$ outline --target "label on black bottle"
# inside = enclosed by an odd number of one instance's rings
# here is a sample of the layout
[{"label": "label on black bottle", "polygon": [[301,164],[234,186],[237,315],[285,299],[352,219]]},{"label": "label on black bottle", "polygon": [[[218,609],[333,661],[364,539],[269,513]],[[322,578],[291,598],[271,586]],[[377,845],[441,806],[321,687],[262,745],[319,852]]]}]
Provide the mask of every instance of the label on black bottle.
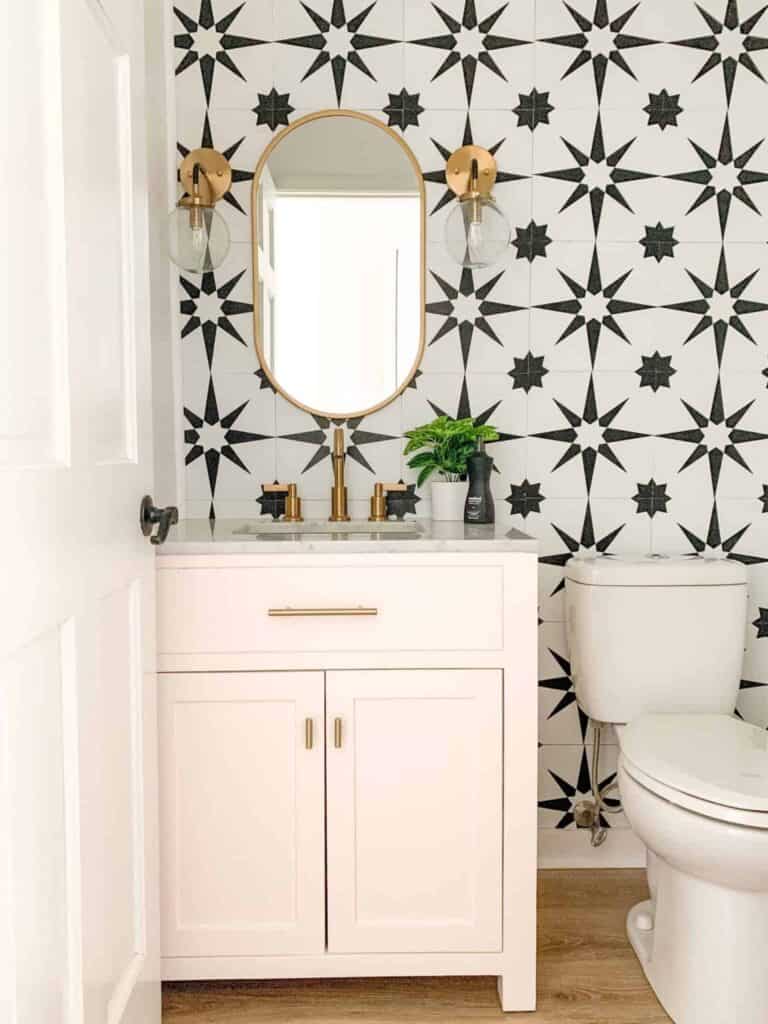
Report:
[{"label": "label on black bottle", "polygon": [[469,496],[466,502],[465,519],[470,522],[477,521],[481,519],[483,512],[483,498],[479,497]]}]

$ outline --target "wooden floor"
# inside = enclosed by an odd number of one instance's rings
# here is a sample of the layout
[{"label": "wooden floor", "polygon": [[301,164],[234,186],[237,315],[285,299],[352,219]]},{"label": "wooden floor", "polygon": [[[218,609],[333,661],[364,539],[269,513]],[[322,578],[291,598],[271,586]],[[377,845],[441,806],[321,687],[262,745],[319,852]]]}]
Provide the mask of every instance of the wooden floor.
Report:
[{"label": "wooden floor", "polygon": [[314,1022],[318,1024],[420,1024],[426,1022],[518,1021],[539,1024],[670,1024],[650,989],[626,938],[624,928],[626,912],[635,903],[647,897],[643,872],[626,870],[542,871],[539,886],[538,1010],[534,1014],[502,1015],[498,1006],[494,978],[370,979],[225,983],[174,983],[164,985],[163,1024],[251,1024],[255,1022]]}]

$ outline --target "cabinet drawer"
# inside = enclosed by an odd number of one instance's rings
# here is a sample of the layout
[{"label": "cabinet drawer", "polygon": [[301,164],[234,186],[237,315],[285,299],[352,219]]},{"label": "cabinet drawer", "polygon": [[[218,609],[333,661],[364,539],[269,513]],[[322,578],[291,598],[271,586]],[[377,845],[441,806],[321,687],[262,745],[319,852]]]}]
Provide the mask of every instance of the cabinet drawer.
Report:
[{"label": "cabinet drawer", "polygon": [[499,650],[503,645],[503,569],[495,565],[394,566],[191,568],[171,568],[158,570],[158,643],[160,653],[171,654],[262,652],[359,651]]}]

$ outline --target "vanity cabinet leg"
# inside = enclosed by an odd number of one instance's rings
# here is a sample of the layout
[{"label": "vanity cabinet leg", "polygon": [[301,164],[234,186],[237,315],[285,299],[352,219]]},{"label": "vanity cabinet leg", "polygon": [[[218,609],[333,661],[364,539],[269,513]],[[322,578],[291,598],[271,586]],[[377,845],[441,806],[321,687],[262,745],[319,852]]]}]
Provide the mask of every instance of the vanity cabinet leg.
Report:
[{"label": "vanity cabinet leg", "polygon": [[530,995],[526,992],[521,993],[519,983],[519,977],[501,975],[497,977],[497,989],[502,1012],[519,1012],[534,1011],[536,1007],[535,989],[531,991]]}]

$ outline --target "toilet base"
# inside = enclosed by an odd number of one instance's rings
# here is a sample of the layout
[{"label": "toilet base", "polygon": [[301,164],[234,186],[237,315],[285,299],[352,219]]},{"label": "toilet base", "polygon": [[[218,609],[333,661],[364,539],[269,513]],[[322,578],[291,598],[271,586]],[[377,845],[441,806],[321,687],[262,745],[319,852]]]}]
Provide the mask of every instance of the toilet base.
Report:
[{"label": "toilet base", "polygon": [[768,1019],[768,975],[765,958],[768,947],[768,895],[724,889],[682,873],[649,853],[649,883],[654,897],[633,907],[627,916],[627,932],[629,940],[660,1003],[676,1024],[722,1024],[728,1020],[744,1024],[764,1024]]}]

